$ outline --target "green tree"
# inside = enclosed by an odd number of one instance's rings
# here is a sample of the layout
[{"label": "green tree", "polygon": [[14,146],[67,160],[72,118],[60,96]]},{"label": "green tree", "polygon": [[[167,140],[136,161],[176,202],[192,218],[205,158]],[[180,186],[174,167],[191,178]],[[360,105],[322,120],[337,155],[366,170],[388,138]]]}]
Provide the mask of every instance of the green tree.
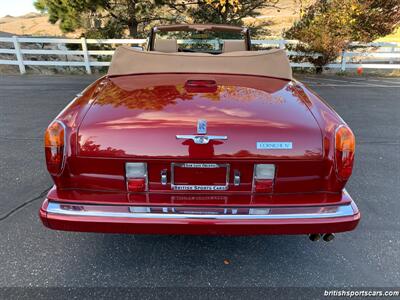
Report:
[{"label": "green tree", "polygon": [[[341,51],[347,47],[351,41],[355,41],[370,42],[381,36],[389,34],[399,25],[400,19],[400,0],[321,0],[308,7],[304,15],[285,34],[286,38],[299,40],[301,43],[296,46],[296,50],[312,54],[306,57],[307,60],[317,66],[323,66],[335,60],[340,55]],[[323,54],[317,58],[316,54]]]},{"label": "green tree", "polygon": [[122,36],[126,30],[129,31],[129,36],[136,37],[143,35],[143,27],[151,22],[156,21],[174,19],[167,16],[162,11],[158,1],[148,0],[36,0],[34,4],[37,9],[41,11],[49,14],[49,21],[52,23],[60,22],[60,28],[65,32],[71,32],[81,28],[103,37],[111,37]]},{"label": "green tree", "polygon": [[170,0],[35,0],[35,7],[42,12],[48,13],[50,22],[54,24],[58,22],[61,29],[65,32],[71,32],[82,28],[89,35],[93,37],[122,37],[127,30],[132,37],[144,36],[148,25],[164,22],[213,23],[219,23],[239,25],[243,25],[243,17],[255,17],[261,14],[260,9],[276,5],[279,0],[180,0],[176,1]]},{"label": "green tree", "polygon": [[275,6],[280,0],[183,0],[179,1],[167,0],[160,0],[157,2],[165,4],[181,15],[187,15],[190,21],[194,23],[211,23],[224,24],[243,25],[243,19],[247,17],[255,17],[261,15],[261,9],[268,7]]},{"label": "green tree", "polygon": [[[172,14],[179,15],[179,22],[214,24],[228,24],[240,26],[244,25],[244,18],[254,18],[262,14],[262,9],[268,7],[278,7],[279,0],[182,0],[178,1],[170,0],[158,0],[158,3],[164,4],[171,9]],[[269,34],[268,27],[272,22],[258,19],[254,19],[252,22],[247,21],[247,25],[251,28],[252,37],[263,37]]]},{"label": "green tree", "polygon": [[359,8],[354,17],[355,21],[352,25],[352,39],[367,42],[372,41],[380,37],[385,36],[393,32],[400,24],[400,0],[359,0]]}]

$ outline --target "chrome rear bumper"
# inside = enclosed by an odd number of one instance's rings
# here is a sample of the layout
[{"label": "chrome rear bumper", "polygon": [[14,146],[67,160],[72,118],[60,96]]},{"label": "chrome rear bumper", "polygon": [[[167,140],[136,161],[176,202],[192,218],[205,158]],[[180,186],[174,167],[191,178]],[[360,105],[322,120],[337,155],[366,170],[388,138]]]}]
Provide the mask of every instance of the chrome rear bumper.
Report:
[{"label": "chrome rear bumper", "polygon": [[293,207],[260,207],[246,208],[240,207],[236,208],[228,207],[224,208],[218,207],[178,207],[146,206],[98,205],[60,203],[49,201],[46,210],[47,214],[82,217],[119,218],[148,219],[189,219],[222,220],[274,220],[297,219],[318,219],[348,217],[355,215],[358,211],[355,202],[345,205],[315,206],[301,207],[297,206]]},{"label": "chrome rear bumper", "polygon": [[[361,215],[356,205],[347,192],[343,192],[336,202],[329,202],[327,196],[321,195],[321,201],[314,204],[307,200],[312,198],[314,202],[317,195],[306,195],[298,196],[295,201],[283,201],[282,205],[277,205],[278,200],[263,203],[259,202],[235,205],[235,201],[205,205],[203,201],[188,201],[161,203],[157,201],[137,204],[128,202],[115,204],[110,203],[102,204],[86,200],[87,196],[79,194],[79,198],[72,194],[72,198],[64,197],[54,189],[43,203],[39,211],[40,218],[45,226],[55,230],[92,232],[143,234],[173,234],[230,235],[291,234],[334,233],[354,230],[359,222]],[[113,199],[113,194],[107,200]],[[90,199],[94,199],[92,194]]]}]

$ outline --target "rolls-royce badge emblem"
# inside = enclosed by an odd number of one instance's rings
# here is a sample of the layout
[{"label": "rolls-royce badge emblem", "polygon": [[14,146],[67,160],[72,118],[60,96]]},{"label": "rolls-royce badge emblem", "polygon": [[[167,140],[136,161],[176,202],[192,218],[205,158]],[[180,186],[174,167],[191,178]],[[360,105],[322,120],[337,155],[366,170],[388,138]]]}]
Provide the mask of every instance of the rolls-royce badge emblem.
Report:
[{"label": "rolls-royce badge emblem", "polygon": [[193,140],[195,144],[207,144],[212,140],[228,140],[227,136],[217,136],[205,135],[207,132],[207,121],[200,118],[197,122],[197,135],[176,135],[177,140],[178,139],[189,139]]},{"label": "rolls-royce badge emblem", "polygon": [[195,136],[193,139],[196,144],[207,144],[209,142],[209,138],[206,136]]},{"label": "rolls-royce badge emblem", "polygon": [[200,134],[206,134],[207,132],[207,121],[203,119],[199,119],[197,122],[197,133]]}]

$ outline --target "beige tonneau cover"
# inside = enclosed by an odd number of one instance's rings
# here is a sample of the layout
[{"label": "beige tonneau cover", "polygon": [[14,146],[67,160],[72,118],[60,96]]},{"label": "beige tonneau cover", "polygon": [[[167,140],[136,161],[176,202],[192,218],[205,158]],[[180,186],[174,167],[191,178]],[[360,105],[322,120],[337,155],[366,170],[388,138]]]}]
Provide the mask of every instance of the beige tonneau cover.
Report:
[{"label": "beige tonneau cover", "polygon": [[151,73],[209,73],[240,74],[266,76],[292,80],[292,71],[285,51],[280,49],[264,51],[245,51],[229,52],[216,55],[201,53],[167,53],[151,51],[139,51],[126,46],[118,47],[114,54],[108,71],[108,75],[121,75]]}]

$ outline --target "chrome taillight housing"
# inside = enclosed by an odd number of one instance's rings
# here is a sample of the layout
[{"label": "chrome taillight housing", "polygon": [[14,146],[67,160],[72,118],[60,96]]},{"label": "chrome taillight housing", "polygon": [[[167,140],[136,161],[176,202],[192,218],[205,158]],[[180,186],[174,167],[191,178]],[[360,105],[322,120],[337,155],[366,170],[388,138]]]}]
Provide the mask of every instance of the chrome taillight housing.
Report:
[{"label": "chrome taillight housing", "polygon": [[65,125],[60,121],[56,120],[49,125],[45,132],[44,140],[45,148],[45,153],[47,168],[50,174],[55,175],[61,174],[64,167],[65,159],[66,136],[65,129]]},{"label": "chrome taillight housing", "polygon": [[127,163],[125,164],[125,168],[127,188],[128,192],[143,192],[148,190],[148,183],[147,164],[143,162],[135,162],[133,163]]},{"label": "chrome taillight housing", "polygon": [[275,165],[273,164],[256,164],[254,165],[253,186],[253,192],[267,193],[271,193],[273,191],[273,187],[275,178]]},{"label": "chrome taillight housing", "polygon": [[336,173],[339,178],[343,180],[347,180],[351,176],[353,168],[355,148],[355,137],[352,131],[346,126],[342,125],[337,128],[335,134],[335,165]]}]

